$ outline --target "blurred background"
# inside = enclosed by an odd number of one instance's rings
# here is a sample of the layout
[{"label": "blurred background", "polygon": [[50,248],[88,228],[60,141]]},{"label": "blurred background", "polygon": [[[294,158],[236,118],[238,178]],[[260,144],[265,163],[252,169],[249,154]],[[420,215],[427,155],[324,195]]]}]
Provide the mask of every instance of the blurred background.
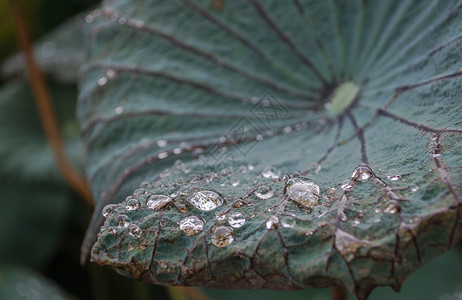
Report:
[{"label": "blurred background", "polygon": [[[81,197],[69,188],[61,177],[43,132],[26,76],[24,60],[18,54],[18,46],[8,1],[0,1],[0,208],[0,299],[162,299],[185,300],[195,292],[184,293],[180,290],[144,284],[117,274],[113,271],[89,264],[83,267],[79,264],[80,247],[92,209]],[[73,164],[83,172],[85,161],[84,149],[79,141],[78,127],[74,115],[77,92],[76,81],[80,64],[84,58],[83,43],[79,27],[85,21],[86,12],[97,6],[99,1],[91,0],[24,0],[19,2],[30,37],[35,44],[35,57],[44,74],[54,102],[67,155]],[[405,281],[400,293],[395,293],[389,287],[377,288],[368,299],[462,299],[462,245],[459,245],[414,273]],[[229,290],[201,289],[209,299],[229,300],[234,299],[330,299],[330,289],[312,289],[290,292],[259,290]]]}]

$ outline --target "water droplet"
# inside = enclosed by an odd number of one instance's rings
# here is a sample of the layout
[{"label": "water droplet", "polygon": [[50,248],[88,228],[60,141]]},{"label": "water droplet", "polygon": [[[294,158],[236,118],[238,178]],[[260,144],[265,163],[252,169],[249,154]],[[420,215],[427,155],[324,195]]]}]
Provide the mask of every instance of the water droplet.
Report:
[{"label": "water droplet", "polygon": [[134,193],[135,196],[140,196],[146,194],[147,190],[146,192],[146,189],[143,188],[139,188],[135,190]]},{"label": "water droplet", "polygon": [[163,208],[163,207],[172,202],[172,198],[166,195],[156,194],[157,195],[153,195],[147,200],[146,204],[149,209],[156,210]]},{"label": "water droplet", "polygon": [[91,14],[87,15],[85,18],[85,22],[88,23],[92,23],[94,20],[94,16]]},{"label": "water droplet", "polygon": [[238,186],[240,182],[239,179],[235,178],[232,178],[230,182],[232,186]]},{"label": "water droplet", "polygon": [[390,169],[388,172],[387,178],[392,181],[396,181],[400,179],[401,177],[401,176],[398,172],[398,170],[394,169]]},{"label": "water droplet", "polygon": [[111,227],[107,227],[108,234],[109,232],[111,235],[115,235],[116,233],[116,229],[114,227],[110,226]]},{"label": "water droplet", "polygon": [[199,181],[201,179],[199,175],[195,174],[190,174],[192,175],[189,175],[187,180],[192,183]]},{"label": "water droplet", "polygon": [[102,213],[103,217],[108,218],[106,217],[111,217],[113,214],[114,209],[118,206],[115,204],[110,204],[108,205],[107,205],[103,208]]},{"label": "water droplet", "polygon": [[372,175],[372,171],[370,168],[362,166],[360,166],[355,169],[351,176],[352,179],[355,180],[363,182],[367,181]]},{"label": "water droplet", "polygon": [[261,174],[264,178],[273,179],[277,179],[281,175],[281,171],[276,168],[277,167],[272,166],[268,166],[263,170]]},{"label": "water droplet", "polygon": [[284,127],[282,131],[283,131],[284,134],[290,133],[292,130],[293,129],[289,126],[285,126],[287,127]]},{"label": "water droplet", "polygon": [[118,23],[121,25],[127,24],[126,23],[127,21],[125,17],[122,17],[118,19]]},{"label": "water droplet", "polygon": [[356,219],[352,221],[352,226],[356,227],[360,225],[361,224],[360,220]]},{"label": "water droplet", "polygon": [[190,203],[197,208],[201,210],[208,211],[212,210],[220,206],[224,203],[224,198],[218,193],[214,191],[207,190],[203,190],[195,193],[190,196],[187,200]]},{"label": "water droplet", "polygon": [[222,212],[216,212],[215,214],[217,221],[221,221],[225,220],[226,216],[226,214]]},{"label": "water droplet", "polygon": [[344,222],[345,222],[349,219],[348,218],[344,211],[342,211],[339,216],[340,216],[340,220]]},{"label": "water droplet", "polygon": [[132,198],[126,201],[125,209],[128,211],[130,211],[137,210],[140,206],[140,205],[139,201],[133,198]]},{"label": "water droplet", "polygon": [[409,187],[410,191],[412,192],[416,192],[420,189],[419,188],[416,184],[411,184]]},{"label": "water droplet", "polygon": [[217,174],[214,172],[210,172],[212,173],[205,174],[203,178],[205,182],[209,182],[208,183],[212,181],[213,179],[217,177]]},{"label": "water droplet", "polygon": [[181,154],[183,150],[180,148],[174,148],[173,151],[174,154]]},{"label": "water droplet", "polygon": [[119,228],[126,228],[130,225],[131,221],[131,220],[128,216],[124,215],[120,215],[116,217],[115,222],[117,223]]},{"label": "water droplet", "polygon": [[131,224],[128,228],[128,232],[130,236],[132,236],[136,238],[140,238],[142,233],[140,227],[135,224]]},{"label": "water droplet", "polygon": [[254,195],[258,198],[262,200],[264,200],[268,199],[272,197],[274,193],[272,189],[268,186],[264,185],[260,185],[254,192]]},{"label": "water droplet", "polygon": [[310,164],[309,162],[309,167],[310,171],[311,171],[317,174],[321,169],[321,165],[319,163],[315,162],[311,162]]},{"label": "water droplet", "polygon": [[186,213],[190,210],[188,208],[185,204],[181,203],[177,203],[179,202],[175,203],[175,207],[182,213]]},{"label": "water droplet", "polygon": [[256,215],[255,213],[251,213],[249,216],[250,219],[254,218]]},{"label": "water droplet", "polygon": [[243,204],[244,206],[244,202],[240,200],[239,200],[234,204],[234,208],[238,208],[242,206]]},{"label": "water droplet", "polygon": [[116,71],[112,69],[108,69],[106,72],[106,76],[108,79],[112,79],[113,78],[117,75]]},{"label": "water droplet", "polygon": [[162,148],[166,146],[167,146],[167,141],[165,140],[158,140],[157,143],[158,146]]},{"label": "water droplet", "polygon": [[189,216],[182,219],[179,224],[179,228],[188,236],[191,236],[196,235],[203,231],[204,226],[205,222],[200,218],[196,216]]},{"label": "water droplet", "polygon": [[372,219],[373,224],[374,223],[376,223],[380,222],[381,218],[381,216],[379,215],[375,215]]},{"label": "water droplet", "polygon": [[107,82],[108,81],[107,77],[103,76],[104,77],[99,78],[97,82],[98,85],[100,86],[104,86]]},{"label": "water droplet", "polygon": [[214,231],[211,237],[211,240],[212,244],[218,247],[225,247],[231,244],[234,240],[235,236],[233,231],[231,228],[223,226],[218,226]]},{"label": "water droplet", "polygon": [[159,160],[161,160],[167,158],[169,155],[170,154],[166,151],[161,151],[163,152],[159,152],[157,156]]},{"label": "water droplet", "polygon": [[316,206],[318,205],[319,194],[320,192],[319,186],[312,182],[306,180],[302,176],[297,178],[293,178],[288,181],[284,189],[284,193],[288,198],[297,203],[301,207],[310,211]]},{"label": "water droplet", "polygon": [[266,222],[266,228],[269,230],[278,228],[277,227],[277,223],[278,225],[279,221],[278,217],[274,216],[270,216]]},{"label": "water droplet", "polygon": [[238,212],[233,212],[228,218],[228,222],[231,227],[235,228],[239,228],[243,226],[246,220],[245,221],[245,217],[242,213]]},{"label": "water droplet", "polygon": [[293,228],[296,224],[296,219],[290,216],[283,216],[281,219],[281,226],[284,228]]},{"label": "water droplet", "polygon": [[341,186],[342,190],[347,191],[351,191],[354,187],[354,181],[352,181],[348,179],[347,179],[343,181]]},{"label": "water droplet", "polygon": [[383,212],[389,214],[394,214],[398,212],[399,210],[399,203],[396,201],[394,200],[390,200]]},{"label": "water droplet", "polygon": [[255,170],[254,169],[255,167],[253,165],[249,164],[247,167],[249,171]]}]

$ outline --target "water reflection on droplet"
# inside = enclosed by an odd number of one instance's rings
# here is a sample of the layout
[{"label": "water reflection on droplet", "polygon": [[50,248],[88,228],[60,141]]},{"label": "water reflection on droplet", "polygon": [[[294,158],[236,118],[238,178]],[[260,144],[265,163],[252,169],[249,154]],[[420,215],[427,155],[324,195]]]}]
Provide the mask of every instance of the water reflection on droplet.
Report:
[{"label": "water reflection on droplet", "polygon": [[358,166],[353,172],[351,176],[352,179],[355,180],[363,182],[367,181],[372,175],[372,170],[368,167],[362,166]]},{"label": "water reflection on droplet", "polygon": [[140,237],[142,233],[142,229],[141,231],[140,227],[135,224],[131,224],[128,228],[128,232],[130,236],[132,236],[136,238],[140,238]]},{"label": "water reflection on droplet", "polygon": [[121,105],[117,106],[114,110],[114,112],[118,115],[119,115],[124,112],[124,107]]},{"label": "water reflection on droplet", "polygon": [[262,200],[264,200],[268,199],[272,197],[274,193],[272,189],[268,186],[264,185],[260,185],[254,192],[254,195],[258,198]]},{"label": "water reflection on droplet", "polygon": [[211,237],[211,240],[212,244],[218,247],[225,247],[229,245],[234,241],[235,237],[234,231],[230,228],[225,226],[218,226],[214,231]]},{"label": "water reflection on droplet", "polygon": [[107,82],[108,81],[107,77],[103,76],[104,77],[99,78],[97,82],[98,85],[100,86],[104,86]]},{"label": "water reflection on droplet", "polygon": [[394,214],[398,212],[399,210],[399,203],[397,201],[393,200],[391,202],[390,200],[383,212],[389,214]]},{"label": "water reflection on droplet", "polygon": [[108,217],[112,216],[114,211],[114,209],[118,206],[115,204],[111,204],[107,205],[103,208],[102,213],[103,217],[107,218]]},{"label": "water reflection on droplet", "polygon": [[416,192],[420,189],[419,188],[416,184],[411,184],[409,187],[410,191],[412,192]]},{"label": "water reflection on droplet", "polygon": [[354,186],[354,182],[348,179],[347,179],[343,181],[341,186],[342,190],[346,191],[350,191],[352,190]]},{"label": "water reflection on droplet", "polygon": [[261,175],[265,178],[272,179],[276,179],[281,175],[281,171],[276,168],[277,167],[272,166],[268,166],[262,171]]},{"label": "water reflection on droplet", "polygon": [[281,226],[284,228],[293,228],[296,224],[296,219],[290,216],[283,216],[281,219]]},{"label": "water reflection on droplet", "polygon": [[140,206],[140,205],[139,201],[133,198],[131,198],[126,202],[125,209],[128,211],[132,211],[137,210]]},{"label": "water reflection on droplet", "polygon": [[118,227],[121,228],[126,228],[130,225],[131,221],[131,220],[128,216],[124,215],[120,215],[116,217],[115,222],[116,222]]},{"label": "water reflection on droplet", "polygon": [[208,190],[205,190],[194,193],[187,199],[187,201],[197,208],[201,210],[208,211],[212,210],[220,206],[224,203],[224,198],[218,193],[214,191]]},{"label": "water reflection on droplet", "polygon": [[398,171],[397,169],[390,169],[387,174],[387,178],[392,181],[396,181],[400,179],[401,177],[401,176]]},{"label": "water reflection on droplet", "polygon": [[270,216],[266,222],[266,228],[269,230],[278,228],[277,227],[277,223],[278,225],[279,221],[278,217],[274,216]]},{"label": "water reflection on droplet", "polygon": [[320,192],[319,186],[312,182],[302,177],[289,179],[284,189],[285,195],[291,200],[297,203],[301,207],[310,211],[316,206],[318,205],[319,194]]},{"label": "water reflection on droplet", "polygon": [[157,144],[158,146],[163,148],[163,147],[167,146],[167,141],[165,140],[161,140],[163,139],[159,140],[158,139]]},{"label": "water reflection on droplet", "polygon": [[245,223],[246,220],[244,215],[242,213],[238,212],[233,212],[228,218],[228,222],[230,226],[234,228],[238,228],[242,227]]},{"label": "water reflection on droplet", "polygon": [[172,202],[172,198],[166,195],[156,194],[157,195],[153,195],[147,200],[146,205],[149,209],[156,210],[163,208],[163,207]]},{"label": "water reflection on droplet", "polygon": [[231,185],[234,186],[238,186],[240,182],[239,179],[235,178],[234,178],[230,180]]},{"label": "water reflection on droplet", "polygon": [[180,222],[179,227],[187,236],[191,236],[196,235],[202,231],[204,227],[205,222],[203,220],[196,216],[190,216],[183,218]]},{"label": "water reflection on droplet", "polygon": [[142,188],[139,188],[135,190],[134,193],[135,196],[139,196],[143,195],[147,193],[146,189]]},{"label": "water reflection on droplet", "polygon": [[311,162],[310,164],[309,162],[309,167],[310,171],[316,173],[316,174],[320,172],[321,168],[321,165],[317,162]]}]

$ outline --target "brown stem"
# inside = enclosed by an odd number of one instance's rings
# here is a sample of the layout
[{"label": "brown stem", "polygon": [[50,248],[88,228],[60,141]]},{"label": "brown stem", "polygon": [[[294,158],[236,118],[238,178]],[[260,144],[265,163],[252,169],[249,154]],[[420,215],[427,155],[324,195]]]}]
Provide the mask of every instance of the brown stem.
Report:
[{"label": "brown stem", "polygon": [[347,294],[346,289],[342,286],[336,286],[331,288],[331,300],[346,300],[347,298]]},{"label": "brown stem", "polygon": [[43,77],[35,62],[31,45],[21,8],[17,0],[9,0],[10,8],[12,15],[19,44],[26,59],[29,83],[31,86],[36,106],[47,140],[51,147],[60,172],[66,182],[86,200],[89,204],[93,206],[93,201],[91,193],[85,180],[81,174],[70,164],[64,152],[61,137],[59,130],[58,124],[51,101],[51,97]]}]

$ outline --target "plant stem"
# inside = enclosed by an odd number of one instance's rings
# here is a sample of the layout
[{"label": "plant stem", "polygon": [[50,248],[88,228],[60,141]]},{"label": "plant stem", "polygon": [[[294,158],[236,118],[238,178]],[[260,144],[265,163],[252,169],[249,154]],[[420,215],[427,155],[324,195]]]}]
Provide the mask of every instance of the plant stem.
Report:
[{"label": "plant stem", "polygon": [[17,0],[9,0],[10,8],[12,15],[18,41],[27,62],[28,79],[33,93],[36,106],[47,140],[51,147],[60,172],[67,184],[77,192],[92,206],[94,205],[92,196],[89,188],[83,176],[71,165],[66,156],[64,150],[57,120],[51,100],[51,97],[42,74],[38,68],[34,59],[31,45],[21,8]]}]

